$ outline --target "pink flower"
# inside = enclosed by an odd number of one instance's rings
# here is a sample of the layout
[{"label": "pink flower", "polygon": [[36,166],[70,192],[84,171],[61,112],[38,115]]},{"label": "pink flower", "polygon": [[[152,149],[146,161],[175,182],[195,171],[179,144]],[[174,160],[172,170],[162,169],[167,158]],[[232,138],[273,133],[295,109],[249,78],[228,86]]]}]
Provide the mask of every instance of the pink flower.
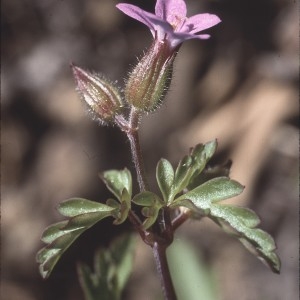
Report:
[{"label": "pink flower", "polygon": [[167,41],[171,49],[175,49],[185,41],[191,39],[207,39],[211,36],[207,34],[201,34],[197,35],[196,33],[212,27],[221,22],[221,20],[215,15],[206,13],[204,14],[198,14],[191,17],[186,17],[187,10],[186,5],[184,0],[157,0],[155,8],[155,14],[147,12],[136,6],[125,3],[119,3],[116,7],[129,16],[143,23],[148,26],[154,38],[156,38],[160,41]]}]

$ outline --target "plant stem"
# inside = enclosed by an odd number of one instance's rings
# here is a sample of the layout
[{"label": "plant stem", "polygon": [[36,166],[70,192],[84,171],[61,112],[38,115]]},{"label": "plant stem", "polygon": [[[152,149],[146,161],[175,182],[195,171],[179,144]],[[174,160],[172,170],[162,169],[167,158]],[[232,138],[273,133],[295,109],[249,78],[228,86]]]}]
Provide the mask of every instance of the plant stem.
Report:
[{"label": "plant stem", "polygon": [[181,212],[177,217],[173,219],[171,224],[172,228],[173,232],[174,231],[179,227],[187,220],[191,217],[191,212],[190,210],[186,210],[188,211]]},{"label": "plant stem", "polygon": [[173,285],[168,265],[166,254],[166,248],[168,247],[159,243],[155,242],[152,248],[158,274],[159,274],[164,297],[167,300],[175,300],[177,299]]},{"label": "plant stem", "polygon": [[140,146],[138,130],[139,121],[140,117],[138,113],[135,109],[132,109],[130,115],[129,124],[131,129],[126,132],[126,133],[129,140],[131,149],[132,157],[135,167],[137,174],[137,179],[139,184],[140,192],[144,191],[148,189],[148,186],[145,171],[142,155]]},{"label": "plant stem", "polygon": [[[173,240],[173,232],[169,213],[168,209],[164,209],[159,215],[157,221],[158,226],[153,226],[153,230],[144,230],[140,221],[133,211],[130,211],[129,218],[131,222],[137,230],[145,243],[152,247],[156,266],[159,276],[165,300],[175,300],[177,299],[170,274],[166,254],[166,250]],[[148,185],[143,160],[139,139],[138,128],[140,117],[139,112],[133,108],[131,108],[129,120],[127,121],[121,116],[116,117],[116,121],[121,130],[125,132],[130,143],[132,157],[136,170],[139,187],[141,192],[148,190]]]}]

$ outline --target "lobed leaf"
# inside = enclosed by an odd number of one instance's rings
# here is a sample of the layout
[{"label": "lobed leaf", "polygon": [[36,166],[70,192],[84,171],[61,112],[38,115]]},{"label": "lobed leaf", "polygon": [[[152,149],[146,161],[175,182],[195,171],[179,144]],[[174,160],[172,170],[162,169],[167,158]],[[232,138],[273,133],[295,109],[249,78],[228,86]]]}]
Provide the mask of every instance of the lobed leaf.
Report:
[{"label": "lobed leaf", "polygon": [[162,159],[158,162],[156,170],[156,178],[163,197],[163,198],[166,204],[167,203],[170,195],[174,179],[174,172],[173,168],[171,164],[168,160],[164,159]]},{"label": "lobed leaf", "polygon": [[191,179],[188,186],[187,187],[188,190],[191,190],[204,183],[205,182],[218,177],[229,177],[230,169],[232,163],[229,159],[225,164],[220,165],[216,165],[211,167],[206,166],[204,170],[199,174],[197,174],[191,178]]},{"label": "lobed leaf", "polygon": [[192,176],[196,166],[195,165],[194,159],[190,156],[185,156],[179,163],[176,169],[174,182],[173,191],[173,196],[174,196],[184,189],[189,183],[190,180]]},{"label": "lobed leaf", "polygon": [[209,161],[215,153],[217,149],[217,140],[213,140],[213,141],[208,142],[205,144],[204,145],[204,149],[206,160]]},{"label": "lobed leaf", "polygon": [[40,264],[39,268],[41,274],[43,278],[47,278],[50,274],[58,261],[63,254],[80,235],[89,228],[104,218],[112,215],[115,209],[107,206],[106,210],[99,211],[86,213],[74,216],[67,221],[63,221],[52,225],[47,228],[46,229],[43,234],[42,239],[47,245],[38,252],[36,258],[37,262]]},{"label": "lobed leaf", "polygon": [[63,216],[72,217],[83,214],[95,212],[102,212],[111,211],[111,207],[101,203],[80,198],[71,198],[73,199],[69,199],[62,202],[58,205],[58,209],[59,211]]},{"label": "lobed leaf", "polygon": [[164,204],[160,197],[154,193],[149,191],[145,191],[138,194],[133,197],[132,202],[133,202],[138,205],[143,206],[150,207],[155,205],[155,203],[159,202],[162,204]]},{"label": "lobed leaf", "polygon": [[217,145],[216,141],[213,141],[206,144],[199,144],[192,148],[189,155],[187,155],[178,163],[175,173],[172,166],[168,160],[162,159],[158,162],[156,175],[158,184],[162,193],[165,203],[171,204],[175,196],[181,192],[187,187],[188,187],[192,180],[201,173],[204,169],[207,163],[214,153],[215,153]]},{"label": "lobed leaf", "polygon": [[150,228],[156,221],[158,217],[158,216],[161,206],[156,206],[152,207],[145,207],[142,209],[142,213],[146,218],[143,223],[143,227],[145,231],[146,230]]},{"label": "lobed leaf", "polygon": [[260,222],[259,218],[251,209],[228,205],[213,204],[210,209],[210,213],[214,220],[220,225],[224,228],[224,221],[229,225],[236,231],[236,235],[246,248],[251,252],[255,254],[259,258],[269,265],[274,272],[279,273],[280,271],[280,261],[278,257],[274,251],[276,247],[275,243],[272,237],[267,233],[261,229],[255,228]]},{"label": "lobed leaf", "polygon": [[122,195],[123,190],[126,189],[131,198],[132,192],[132,179],[130,171],[126,168],[123,170],[112,170],[106,171],[98,175],[100,176],[100,177],[104,182],[109,190],[120,200]]},{"label": "lobed leaf", "polygon": [[37,253],[36,260],[40,264],[39,269],[40,273],[43,278],[47,278],[62,255],[84,230],[84,227],[77,230],[69,231],[55,239],[52,243],[47,246],[43,248]]},{"label": "lobed leaf", "polygon": [[174,201],[171,206],[184,206],[197,213],[200,211],[221,226],[226,232],[234,235],[245,245],[247,249],[254,253],[262,260],[268,264],[274,272],[279,273],[280,267],[280,262],[278,257],[274,251],[276,248],[274,241],[270,235],[260,229],[255,227],[261,222],[255,212],[249,209],[231,205],[223,205],[218,203],[223,200],[240,194],[243,190],[243,186],[237,182],[225,177],[211,179],[199,186],[176,199]]},{"label": "lobed leaf", "polygon": [[190,191],[186,193],[174,200],[170,207],[180,206],[180,202],[186,199],[190,200],[193,204],[199,208],[204,210],[209,209],[212,203],[220,201],[239,195],[243,191],[244,187],[236,181],[232,180],[227,177],[221,177],[215,178],[210,180]]},{"label": "lobed leaf", "polygon": [[202,173],[208,162],[211,159],[215,152],[217,148],[217,142],[218,141],[214,140],[203,145],[199,144],[194,147],[191,152],[191,154],[192,158],[193,156],[195,168],[194,166],[194,171],[191,178],[190,179],[189,183]]},{"label": "lobed leaf", "polygon": [[55,239],[64,234],[64,230],[60,230],[67,225],[68,221],[62,221],[51,225],[44,230],[41,240],[45,243],[49,244],[50,243],[54,241]]},{"label": "lobed leaf", "polygon": [[79,276],[79,280],[85,296],[86,300],[117,300],[121,299],[121,294],[123,290],[131,272],[133,263],[133,254],[135,239],[132,234],[126,234],[114,240],[108,249],[100,249],[95,253],[94,262],[94,272],[85,264],[80,263],[77,268]]},{"label": "lobed leaf", "polygon": [[131,199],[127,189],[124,188],[121,195],[119,207],[117,211],[117,216],[114,222],[112,222],[116,225],[122,224],[127,218],[130,210],[131,208]]},{"label": "lobed leaf", "polygon": [[146,230],[152,226],[155,222],[157,219],[159,211],[165,204],[163,200],[157,195],[154,193],[147,191],[139,193],[132,200],[134,203],[140,206],[143,206],[142,211],[142,213],[146,218],[143,223],[143,228]]}]

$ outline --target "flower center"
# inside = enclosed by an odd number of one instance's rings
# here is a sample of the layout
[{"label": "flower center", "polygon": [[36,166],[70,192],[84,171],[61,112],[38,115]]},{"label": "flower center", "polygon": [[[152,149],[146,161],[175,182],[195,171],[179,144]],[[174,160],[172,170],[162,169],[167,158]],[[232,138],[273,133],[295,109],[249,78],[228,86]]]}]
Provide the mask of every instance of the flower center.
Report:
[{"label": "flower center", "polygon": [[171,26],[173,27],[174,31],[180,31],[182,27],[185,22],[186,18],[182,19],[180,16],[176,15],[172,15],[172,21],[170,23]]}]

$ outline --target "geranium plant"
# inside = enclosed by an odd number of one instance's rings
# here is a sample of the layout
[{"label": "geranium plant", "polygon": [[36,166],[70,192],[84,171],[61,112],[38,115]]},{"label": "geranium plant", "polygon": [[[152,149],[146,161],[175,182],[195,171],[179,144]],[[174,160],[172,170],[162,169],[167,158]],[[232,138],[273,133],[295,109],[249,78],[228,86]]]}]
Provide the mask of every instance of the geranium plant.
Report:
[{"label": "geranium plant", "polygon": [[[170,274],[166,256],[166,248],[173,243],[175,230],[190,218],[198,219],[208,217],[220,226],[224,231],[233,235],[240,240],[243,245],[269,265],[273,272],[280,273],[280,261],[275,252],[275,243],[270,235],[257,227],[260,221],[255,212],[247,208],[222,203],[223,200],[239,195],[243,192],[243,185],[229,178],[229,166],[208,167],[208,163],[216,152],[217,146],[216,140],[196,145],[174,167],[168,160],[163,158],[157,163],[156,178],[160,193],[156,194],[149,189],[139,141],[139,126],[142,119],[147,113],[156,111],[162,103],[170,85],[174,60],[183,42],[190,39],[208,39],[211,35],[201,32],[222,22],[216,15],[206,13],[187,17],[185,0],[156,0],[155,15],[131,4],[121,3],[116,7],[127,15],[143,23],[150,29],[153,40],[148,50],[131,71],[122,91],[104,77],[84,70],[73,64],[71,66],[79,94],[95,120],[104,125],[115,125],[127,135],[130,145],[140,193],[133,194],[132,175],[128,169],[103,171],[99,176],[113,195],[104,203],[78,198],[74,198],[64,201],[58,206],[58,210],[67,219],[50,226],[43,233],[42,240],[47,245],[36,254],[41,274],[44,278],[49,276],[61,256],[81,234],[103,219],[111,217],[114,225],[119,225],[128,219],[143,241],[152,248],[157,269],[165,299],[177,299]],[[131,255],[133,248],[133,237],[125,236],[114,242],[108,250],[100,249],[95,256],[95,273],[87,265],[79,265],[80,281],[87,299],[119,299],[130,273]]]}]

